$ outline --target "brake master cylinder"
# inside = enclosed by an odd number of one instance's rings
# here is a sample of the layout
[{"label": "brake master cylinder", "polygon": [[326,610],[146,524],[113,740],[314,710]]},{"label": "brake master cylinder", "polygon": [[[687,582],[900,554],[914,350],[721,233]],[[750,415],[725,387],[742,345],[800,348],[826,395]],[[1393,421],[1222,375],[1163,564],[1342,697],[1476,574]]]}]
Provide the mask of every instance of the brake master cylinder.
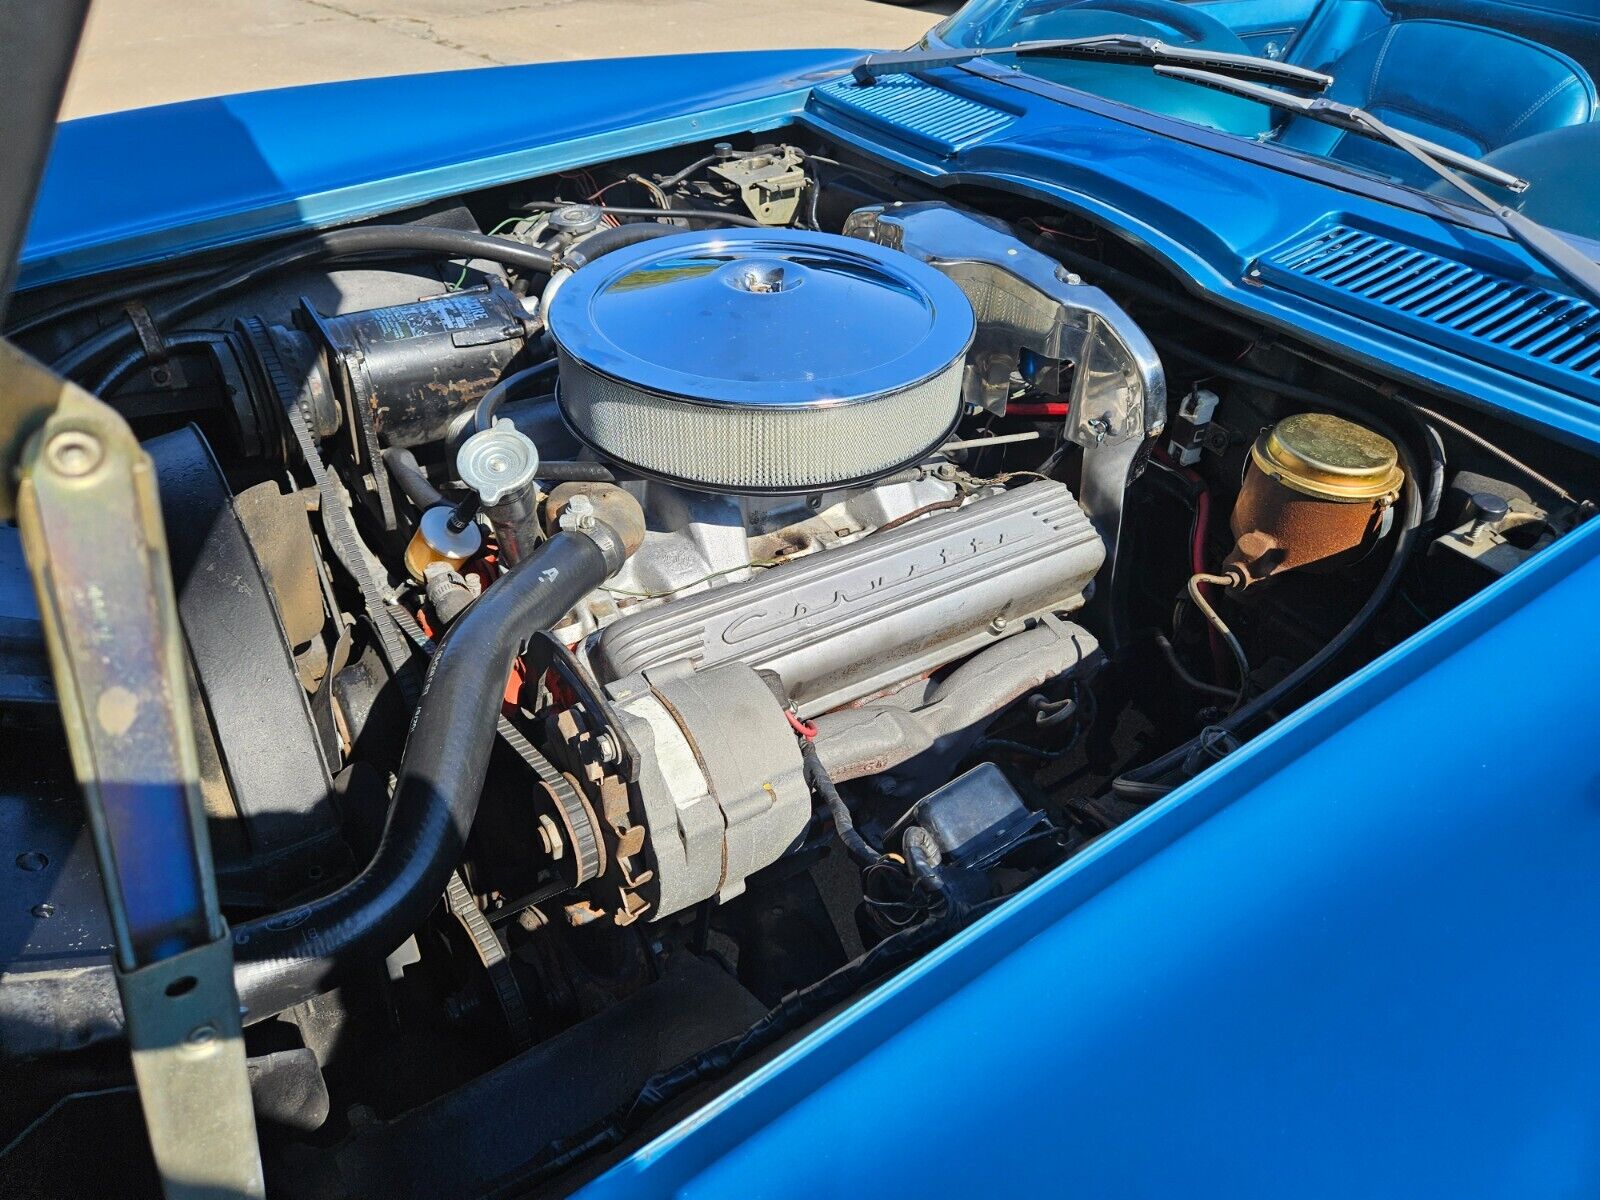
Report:
[{"label": "brake master cylinder", "polygon": [[1307,413],[1290,416],[1263,432],[1254,443],[1230,523],[1236,542],[1225,566],[1241,588],[1298,568],[1332,569],[1346,562],[1387,530],[1405,478],[1394,444],[1375,431],[1328,413]]}]

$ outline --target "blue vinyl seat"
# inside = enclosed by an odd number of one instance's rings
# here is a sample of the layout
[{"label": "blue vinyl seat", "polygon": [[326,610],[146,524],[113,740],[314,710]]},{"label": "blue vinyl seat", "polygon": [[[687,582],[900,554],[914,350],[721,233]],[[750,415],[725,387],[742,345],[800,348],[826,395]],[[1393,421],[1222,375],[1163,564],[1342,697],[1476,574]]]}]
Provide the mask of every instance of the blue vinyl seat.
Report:
[{"label": "blue vinyl seat", "polygon": [[[1364,38],[1338,57],[1328,70],[1336,77],[1328,98],[1363,107],[1395,127],[1476,157],[1539,133],[1588,123],[1597,111],[1596,85],[1584,68],[1568,56],[1540,43],[1484,26],[1434,19],[1402,19]],[[1434,181],[1427,170],[1399,150],[1304,119],[1291,119],[1278,135],[1279,143],[1422,187]]]},{"label": "blue vinyl seat", "polygon": [[[1600,241],[1600,187],[1596,187],[1592,164],[1600,163],[1600,123],[1544,131],[1496,150],[1487,156],[1485,162],[1533,182],[1524,193],[1514,194],[1477,180],[1479,186],[1493,197],[1536,220],[1569,233]],[[1427,191],[1454,200],[1460,193],[1442,181],[1428,187]]]}]

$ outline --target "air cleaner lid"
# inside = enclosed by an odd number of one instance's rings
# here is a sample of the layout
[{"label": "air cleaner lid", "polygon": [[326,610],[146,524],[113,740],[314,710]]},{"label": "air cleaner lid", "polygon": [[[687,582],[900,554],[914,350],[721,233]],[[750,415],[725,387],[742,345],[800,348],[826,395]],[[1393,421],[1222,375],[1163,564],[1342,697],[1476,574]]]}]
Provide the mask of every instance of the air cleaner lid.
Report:
[{"label": "air cleaner lid", "polygon": [[856,239],[816,232],[742,229],[685,232],[625,247],[591,263],[563,282],[547,313],[550,332],[564,353],[600,373],[651,391],[707,403],[778,408],[831,404],[870,398],[909,387],[943,372],[964,355],[975,331],[972,308],[959,287],[937,270],[900,252]]}]

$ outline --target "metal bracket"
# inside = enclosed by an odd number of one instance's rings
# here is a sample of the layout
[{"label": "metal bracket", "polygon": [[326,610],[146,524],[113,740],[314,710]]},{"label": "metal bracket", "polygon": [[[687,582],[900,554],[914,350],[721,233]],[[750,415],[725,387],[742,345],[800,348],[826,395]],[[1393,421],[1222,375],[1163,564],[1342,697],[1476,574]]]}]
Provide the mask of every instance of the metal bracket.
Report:
[{"label": "metal bracket", "polygon": [[194,731],[190,721],[181,633],[152,463],[120,414],[0,340],[0,410],[14,429],[52,408],[21,453],[15,512],[39,603],[64,725],[99,863],[116,950],[117,979],[151,1144],[169,1198],[264,1196],[229,938],[219,911],[199,787]]},{"label": "metal bracket", "polygon": [[118,970],[117,978],[128,1025],[134,1073],[149,1134],[168,1200],[237,1200],[264,1195],[237,994],[234,987],[232,944],[225,928],[222,936],[210,943],[131,971]]},{"label": "metal bracket", "polygon": [[124,313],[137,336],[145,356],[148,372],[153,383],[160,387],[168,387],[174,382],[168,347],[146,306],[141,301],[133,300],[123,304]]},{"label": "metal bracket", "polygon": [[1115,578],[1125,492],[1143,464],[1140,454],[1165,425],[1167,403],[1165,371],[1148,337],[1107,294],[1023,242],[1001,221],[934,202],[863,208],[849,215],[843,233],[897,248],[936,267],[962,287],[974,307],[979,329],[969,360],[968,402],[993,408],[1003,401],[1020,350],[1074,365],[1065,436],[1084,450],[1078,499],[1107,546],[1104,580]]},{"label": "metal bracket", "polygon": [[787,224],[794,217],[807,184],[803,153],[793,147],[784,147],[742,155],[709,166],[710,172],[739,188],[742,201],[751,215],[765,225],[776,226]]}]

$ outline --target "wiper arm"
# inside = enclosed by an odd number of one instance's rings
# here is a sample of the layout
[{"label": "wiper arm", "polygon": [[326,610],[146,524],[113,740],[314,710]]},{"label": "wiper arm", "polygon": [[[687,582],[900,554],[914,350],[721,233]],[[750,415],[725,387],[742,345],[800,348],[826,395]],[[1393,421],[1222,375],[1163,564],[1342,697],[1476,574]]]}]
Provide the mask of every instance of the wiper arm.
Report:
[{"label": "wiper arm", "polygon": [[1528,185],[1526,181],[1437,143],[1396,130],[1365,110],[1321,97],[1311,98],[1290,95],[1213,72],[1180,66],[1157,65],[1154,70],[1158,75],[1185,80],[1273,107],[1286,110],[1358,135],[1385,142],[1412,153],[1415,146],[1434,161],[1426,164],[1435,169],[1440,163],[1516,192],[1524,191]]},{"label": "wiper arm", "polygon": [[1575,285],[1593,301],[1600,302],[1600,265],[1555,231],[1489,196],[1462,176],[1467,173],[1518,194],[1530,187],[1528,181],[1438,144],[1396,129],[1364,109],[1321,98],[1307,99],[1202,70],[1157,65],[1154,72],[1173,78],[1179,78],[1295,113],[1388,144],[1408,154],[1493,216],[1510,236],[1551,269]]},{"label": "wiper arm", "polygon": [[1159,39],[1123,33],[1111,33],[1069,39],[1037,40],[992,47],[944,48],[870,54],[853,67],[852,73],[858,85],[869,86],[881,75],[954,65],[992,56],[1011,55],[1078,60],[1102,60],[1149,66],[1165,65],[1201,67],[1232,79],[1287,85],[1308,91],[1324,91],[1333,81],[1331,76],[1304,68],[1248,55],[1169,45]]}]

